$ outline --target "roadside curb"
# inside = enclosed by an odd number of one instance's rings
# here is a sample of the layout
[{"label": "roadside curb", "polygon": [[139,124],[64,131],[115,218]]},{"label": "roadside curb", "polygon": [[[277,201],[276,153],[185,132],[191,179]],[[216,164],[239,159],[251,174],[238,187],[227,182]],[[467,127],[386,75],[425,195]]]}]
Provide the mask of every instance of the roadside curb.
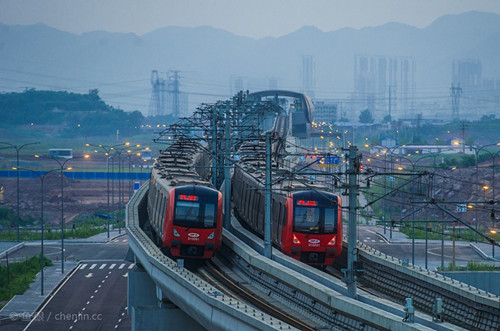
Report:
[{"label": "roadside curb", "polygon": [[108,242],[114,240],[127,234],[125,231],[124,232],[113,237],[112,237],[108,240],[107,240]]},{"label": "roadside curb", "polygon": [[477,245],[470,243],[470,245],[476,253],[486,260],[492,261],[496,261],[498,262],[499,260],[491,256],[486,253],[480,248]]},{"label": "roadside curb", "polygon": [[383,241],[387,243],[392,243],[393,241],[388,239],[385,235],[379,232],[376,232],[377,235],[382,238]]},{"label": "roadside curb", "polygon": [[8,249],[7,250],[0,253],[0,258],[2,258],[6,256],[8,254],[10,254],[24,247],[25,246],[25,242],[22,242]]},{"label": "roadside curb", "polygon": [[[54,285],[50,292],[43,297],[38,305],[31,311],[31,309],[25,309],[30,311],[22,311],[14,313],[12,312],[7,316],[4,315],[0,316],[0,325],[4,325],[15,320],[15,319],[28,318],[32,320],[36,319],[41,307],[43,307],[47,301],[51,299],[55,293],[62,285],[65,281],[75,273],[79,266],[79,263],[76,263],[71,270],[70,270],[58,281]],[[3,307],[6,308],[10,302],[14,300],[18,297],[25,295],[26,293],[20,295],[16,295]],[[34,284],[30,284],[30,288]],[[38,277],[40,273],[38,273],[37,276]]]}]

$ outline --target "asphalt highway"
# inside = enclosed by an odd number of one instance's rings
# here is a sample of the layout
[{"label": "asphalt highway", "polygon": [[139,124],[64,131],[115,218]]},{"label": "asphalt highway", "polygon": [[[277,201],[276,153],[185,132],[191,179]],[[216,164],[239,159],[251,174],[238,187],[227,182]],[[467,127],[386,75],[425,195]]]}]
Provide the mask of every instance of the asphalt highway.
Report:
[{"label": "asphalt highway", "polygon": [[64,282],[54,295],[42,308],[27,326],[26,330],[131,330],[131,320],[127,313],[127,271],[134,266],[122,260],[110,260],[105,262],[99,261],[84,261],[77,268]]}]

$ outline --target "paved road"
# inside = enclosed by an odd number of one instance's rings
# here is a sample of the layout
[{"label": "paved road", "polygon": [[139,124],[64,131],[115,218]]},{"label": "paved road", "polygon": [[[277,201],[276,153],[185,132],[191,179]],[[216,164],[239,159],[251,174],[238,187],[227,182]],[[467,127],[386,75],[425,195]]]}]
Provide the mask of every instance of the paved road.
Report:
[{"label": "paved road", "polygon": [[127,271],[134,266],[121,260],[112,260],[105,263],[98,261],[83,261],[76,270],[57,291],[28,326],[26,330],[131,330],[131,320],[127,312]]},{"label": "paved road", "polygon": [[[64,244],[65,254],[65,259],[73,261],[87,260],[91,259],[98,260],[123,259],[127,253],[128,245],[127,236],[125,235],[116,238],[108,242],[97,242],[85,241],[65,240]],[[41,250],[41,245],[39,241],[34,242],[26,242],[24,247],[8,255],[9,263],[25,259],[32,256],[39,255]],[[44,241],[44,256],[52,260],[54,264],[60,264],[61,254],[61,245],[60,241]],[[0,263],[5,265],[6,259],[1,257]]]},{"label": "paved road", "polygon": [[[413,254],[415,257],[415,265],[425,267],[426,254],[428,269],[433,270],[441,266],[441,259],[444,258],[444,266],[447,267],[452,261],[453,256],[452,241],[444,241],[444,250],[443,252],[440,240],[428,240],[427,252],[425,249],[425,240],[420,239],[416,240],[414,247],[411,239],[398,231],[394,231],[391,240],[389,230],[384,236],[383,231],[383,227],[371,226],[358,226],[358,240],[363,243],[380,251],[391,256],[401,259],[408,259],[411,264]],[[455,245],[455,263],[458,265],[466,265],[470,260],[486,262],[471,246],[469,242],[459,242],[457,241]]]},{"label": "paved road", "polygon": [[[65,241],[65,256],[69,259],[65,264],[65,273],[61,274],[60,247],[60,242],[47,242],[44,246],[44,255],[52,259],[55,265],[45,269],[45,296],[40,295],[40,273],[26,293],[11,300],[2,312],[8,311],[0,326],[1,330],[30,330],[130,330],[131,326],[130,318],[127,312],[127,271],[134,266],[123,260],[128,249],[128,242],[126,234],[107,241],[107,237],[84,241]],[[40,253],[40,242],[30,242],[24,247],[9,255],[9,263],[16,259],[21,260]],[[64,276],[68,272],[73,270],[50,297],[46,296]],[[45,299],[46,301],[37,315],[33,314],[34,309]],[[81,262],[75,270],[74,267],[77,261]]]}]

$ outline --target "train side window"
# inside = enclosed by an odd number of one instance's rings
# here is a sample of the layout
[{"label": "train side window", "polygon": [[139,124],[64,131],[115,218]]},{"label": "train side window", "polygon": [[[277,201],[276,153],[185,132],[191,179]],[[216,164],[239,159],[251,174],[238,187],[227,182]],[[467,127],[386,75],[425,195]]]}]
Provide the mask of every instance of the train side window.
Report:
[{"label": "train side window", "polygon": [[336,233],[337,231],[337,216],[336,209],[330,208],[325,208],[324,233]]},{"label": "train side window", "polygon": [[278,212],[277,207],[278,207],[277,203],[273,203],[272,206],[272,221],[273,223],[277,220],[279,215],[278,216]]},{"label": "train side window", "polygon": [[161,195],[161,204],[160,213],[160,217],[158,225],[161,233],[163,230],[162,224],[164,219],[165,219],[166,213],[166,197],[162,192]]},{"label": "train side window", "polygon": [[255,194],[255,191],[253,191],[247,190],[248,195],[249,197],[248,202],[248,206],[247,215],[248,215],[250,220],[254,219],[253,218],[253,202]]},{"label": "train side window", "polygon": [[158,197],[160,196],[160,192],[159,190],[155,192],[155,197],[153,205],[154,211],[154,217],[153,222],[156,224],[158,224],[158,216],[160,207],[158,205]]},{"label": "train side window", "polygon": [[282,226],[285,226],[286,224],[286,217],[284,207],[282,203],[279,204],[279,210],[280,208],[279,212],[280,218],[278,219],[282,222]]},{"label": "train side window", "polygon": [[215,214],[216,208],[215,204],[210,203],[206,203],[205,206],[205,211],[203,221],[204,219],[204,227],[207,228],[215,227],[215,222],[216,218]]}]

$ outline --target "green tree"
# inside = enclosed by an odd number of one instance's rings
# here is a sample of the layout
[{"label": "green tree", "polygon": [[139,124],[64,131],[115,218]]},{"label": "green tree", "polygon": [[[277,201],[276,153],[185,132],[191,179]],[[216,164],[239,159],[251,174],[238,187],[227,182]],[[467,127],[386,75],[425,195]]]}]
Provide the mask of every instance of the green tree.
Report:
[{"label": "green tree", "polygon": [[373,123],[374,121],[371,111],[368,109],[366,109],[362,111],[359,117],[359,122],[362,123]]}]

